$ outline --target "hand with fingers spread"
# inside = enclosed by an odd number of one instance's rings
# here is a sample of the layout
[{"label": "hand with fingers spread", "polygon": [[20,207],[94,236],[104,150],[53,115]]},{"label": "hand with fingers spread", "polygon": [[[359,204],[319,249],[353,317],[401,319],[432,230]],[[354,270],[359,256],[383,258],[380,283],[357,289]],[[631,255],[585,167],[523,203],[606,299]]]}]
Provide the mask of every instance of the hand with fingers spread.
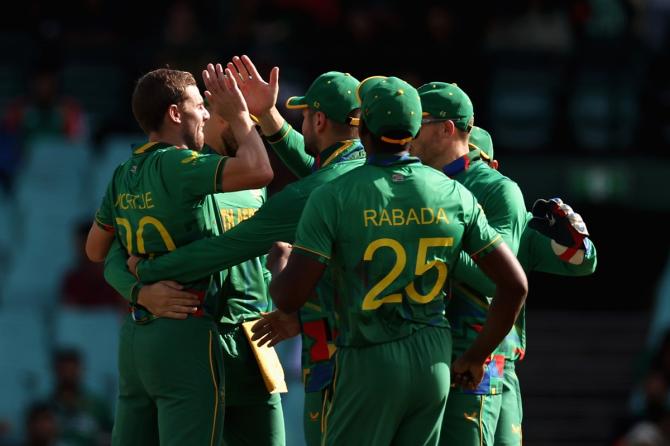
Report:
[{"label": "hand with fingers spread", "polygon": [[189,292],[183,291],[183,286],[176,282],[170,281],[162,281],[150,285],[146,285],[141,288],[139,292],[137,302],[144,307],[154,315],[158,317],[177,319],[186,319],[189,314],[195,313],[200,302],[197,296]]},{"label": "hand with fingers spread", "polygon": [[247,104],[238,86],[237,80],[239,77],[227,68],[224,70],[221,64],[208,64],[207,69],[202,72],[203,80],[207,89],[205,95],[213,111],[230,123],[242,121],[250,120]]},{"label": "hand with fingers spread", "polygon": [[482,380],[485,370],[485,364],[480,361],[469,359],[465,353],[464,355],[456,359],[451,366],[451,380],[452,386],[459,386],[466,390],[475,390]]},{"label": "hand with fingers spread", "polygon": [[241,57],[235,56],[227,65],[228,69],[232,72],[237,75],[237,83],[247,103],[250,113],[260,118],[269,112],[276,104],[278,93],[278,87],[279,67],[272,68],[269,78],[269,83],[264,80],[258,72],[254,64],[248,56],[244,55]]},{"label": "hand with fingers spread", "polygon": [[285,313],[279,310],[275,310],[269,313],[264,313],[261,319],[252,326],[253,335],[251,340],[258,341],[259,347],[267,343],[270,348],[282,341],[300,334],[300,325],[298,317],[296,313]]}]

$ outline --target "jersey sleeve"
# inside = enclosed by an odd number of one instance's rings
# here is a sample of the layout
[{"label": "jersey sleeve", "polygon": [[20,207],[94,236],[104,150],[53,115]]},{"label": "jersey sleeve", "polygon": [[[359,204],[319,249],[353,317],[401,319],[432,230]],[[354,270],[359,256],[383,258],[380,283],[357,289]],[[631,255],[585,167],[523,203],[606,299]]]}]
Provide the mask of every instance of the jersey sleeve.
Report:
[{"label": "jersey sleeve", "polygon": [[328,264],[330,260],[336,231],[338,206],[337,201],[329,185],[324,185],[313,192],[308,200],[300,220],[296,233],[296,240],[293,246],[294,252],[311,257],[323,263]]},{"label": "jersey sleeve", "polygon": [[114,232],[113,209],[113,202],[111,182],[110,182],[103,198],[100,206],[96,212],[95,217],[95,221],[98,226],[102,229],[108,232]]},{"label": "jersey sleeve", "polygon": [[267,253],[275,241],[293,242],[304,200],[293,188],[288,187],[273,196],[250,218],[240,223],[231,229],[216,237],[201,239],[155,259],[141,261],[138,265],[137,273],[141,281],[147,283],[169,279],[184,283],[192,282]]},{"label": "jersey sleeve", "polygon": [[585,239],[586,249],[584,255],[584,261],[579,264],[573,264],[563,260],[555,253],[551,246],[551,239],[543,234],[531,228],[526,227],[522,236],[518,254],[518,260],[526,272],[533,271],[538,271],[556,275],[569,276],[586,276],[592,274],[595,270],[597,263],[597,254],[595,246],[589,239]]},{"label": "jersey sleeve", "polygon": [[475,261],[466,252],[461,251],[458,259],[451,272],[451,276],[455,281],[469,284],[467,285],[484,296],[493,296],[497,287],[495,285],[490,279],[479,267]]},{"label": "jersey sleeve", "polygon": [[281,160],[293,174],[300,178],[307,176],[311,173],[315,160],[312,156],[306,153],[305,148],[304,137],[289,124],[285,121],[280,130],[276,133],[267,137],[267,141]]},{"label": "jersey sleeve", "polygon": [[527,212],[522,194],[517,184],[510,180],[505,178],[504,181],[497,182],[494,187],[489,190],[482,204],[484,210],[490,226],[499,234],[515,255],[518,251],[522,233],[526,223],[526,218]]},{"label": "jersey sleeve", "polygon": [[492,251],[503,242],[502,238],[489,224],[481,206],[477,202],[474,196],[468,190],[462,189],[462,201],[464,205],[466,227],[463,236],[463,250],[469,254],[475,261],[483,257]]},{"label": "jersey sleeve", "polygon": [[126,265],[127,255],[125,250],[116,239],[112,244],[105,260],[104,273],[105,280],[111,286],[127,301],[132,302],[136,299],[135,293],[139,291],[137,279],[129,272]]},{"label": "jersey sleeve", "polygon": [[223,168],[227,158],[216,154],[203,154],[189,150],[174,149],[166,151],[161,158],[161,167],[164,179],[169,186],[177,188],[185,195],[195,199],[199,199],[206,195],[222,191],[222,180]]}]

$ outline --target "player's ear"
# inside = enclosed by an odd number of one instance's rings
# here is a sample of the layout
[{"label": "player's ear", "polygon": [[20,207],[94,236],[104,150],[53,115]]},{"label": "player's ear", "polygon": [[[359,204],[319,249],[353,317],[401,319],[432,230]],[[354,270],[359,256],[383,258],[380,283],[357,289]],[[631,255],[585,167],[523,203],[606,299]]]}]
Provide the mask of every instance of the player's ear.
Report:
[{"label": "player's ear", "polygon": [[455,134],[456,130],[455,123],[451,120],[446,120],[445,122],[444,120],[443,130],[446,135],[451,137]]},{"label": "player's ear", "polygon": [[325,114],[323,112],[317,111],[314,115],[314,121],[315,127],[318,133],[319,133],[323,132],[326,126],[327,122],[327,118]]},{"label": "player's ear", "polygon": [[179,108],[176,104],[171,104],[168,109],[167,113],[169,120],[175,123],[180,124],[181,122],[181,114]]}]

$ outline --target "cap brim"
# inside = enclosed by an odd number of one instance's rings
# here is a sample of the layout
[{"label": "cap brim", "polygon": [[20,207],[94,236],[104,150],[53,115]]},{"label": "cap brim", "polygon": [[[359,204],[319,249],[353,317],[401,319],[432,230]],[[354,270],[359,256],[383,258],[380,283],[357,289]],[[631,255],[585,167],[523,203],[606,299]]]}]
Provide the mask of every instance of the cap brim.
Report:
[{"label": "cap brim", "polygon": [[362,99],[365,95],[367,91],[375,85],[376,85],[378,81],[389,78],[387,76],[375,75],[376,76],[371,76],[361,81],[356,90],[356,96],[359,102],[362,103]]},{"label": "cap brim", "polygon": [[308,107],[307,103],[305,101],[305,97],[303,96],[294,96],[289,98],[288,98],[286,102],[286,108],[291,109],[303,109]]}]

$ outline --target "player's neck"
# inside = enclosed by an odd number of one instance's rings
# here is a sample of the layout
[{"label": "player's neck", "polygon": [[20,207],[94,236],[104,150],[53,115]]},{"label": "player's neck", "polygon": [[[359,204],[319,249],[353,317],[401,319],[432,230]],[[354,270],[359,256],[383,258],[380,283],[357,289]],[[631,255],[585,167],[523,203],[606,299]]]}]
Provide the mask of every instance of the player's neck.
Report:
[{"label": "player's neck", "polygon": [[180,134],[167,130],[162,130],[160,131],[150,132],[148,136],[149,142],[161,142],[169,144],[178,148],[187,148],[187,143]]},{"label": "player's neck", "polygon": [[445,166],[462,157],[466,155],[469,151],[467,144],[462,144],[459,142],[448,145],[444,148],[440,154],[440,155],[433,159],[430,166],[436,169],[441,169]]}]

